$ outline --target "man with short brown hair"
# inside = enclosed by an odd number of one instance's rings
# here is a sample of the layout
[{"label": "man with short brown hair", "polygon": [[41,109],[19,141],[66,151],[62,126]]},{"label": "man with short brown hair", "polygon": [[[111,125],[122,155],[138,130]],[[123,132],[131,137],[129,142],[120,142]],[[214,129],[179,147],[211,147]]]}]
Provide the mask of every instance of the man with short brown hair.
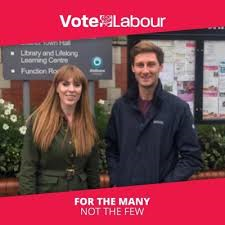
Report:
[{"label": "man with short brown hair", "polygon": [[163,90],[159,77],[159,74],[163,68],[164,54],[161,48],[148,41],[141,41],[131,49],[131,68],[134,74],[136,81],[133,87],[129,88],[127,93],[116,101],[113,107],[106,134],[107,150],[107,158],[110,177],[112,186],[121,186],[167,182],[181,181],[186,180],[195,172],[200,169],[202,164],[200,149],[191,113],[188,104],[177,97]]}]

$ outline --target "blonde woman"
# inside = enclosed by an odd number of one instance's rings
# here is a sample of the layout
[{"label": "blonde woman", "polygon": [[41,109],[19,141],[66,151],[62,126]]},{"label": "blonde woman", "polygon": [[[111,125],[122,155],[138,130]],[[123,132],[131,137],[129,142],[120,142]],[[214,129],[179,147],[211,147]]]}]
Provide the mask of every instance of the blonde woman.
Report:
[{"label": "blonde woman", "polygon": [[56,73],[49,91],[44,101],[30,117],[28,120],[28,127],[24,143],[24,147],[22,153],[22,157],[21,170],[19,174],[20,194],[28,194],[76,190],[99,187],[98,159],[98,155],[94,147],[97,136],[91,112],[89,107],[87,85],[87,81],[82,71],[78,68],[72,65],[63,65]]}]

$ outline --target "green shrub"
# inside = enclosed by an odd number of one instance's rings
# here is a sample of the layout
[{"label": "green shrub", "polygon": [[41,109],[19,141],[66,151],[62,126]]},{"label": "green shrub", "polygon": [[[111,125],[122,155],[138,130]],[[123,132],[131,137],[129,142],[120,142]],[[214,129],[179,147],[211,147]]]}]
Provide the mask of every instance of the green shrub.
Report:
[{"label": "green shrub", "polygon": [[24,122],[23,117],[18,114],[14,108],[14,105],[8,102],[6,102],[2,99],[0,99],[0,177],[8,177],[15,176],[15,174],[19,171],[20,161],[20,155],[23,144],[23,138],[26,131],[26,127],[24,126]]},{"label": "green shrub", "polygon": [[96,143],[96,147],[99,153],[100,158],[99,165],[100,173],[107,173],[107,164],[105,152],[106,148],[106,144],[104,140],[104,137],[108,121],[109,117],[109,113],[108,113],[106,108],[105,101],[103,100],[99,100],[95,105],[95,118],[97,131],[99,136],[99,140],[97,144]]},{"label": "green shrub", "polygon": [[211,125],[199,125],[198,127],[198,131],[199,139],[202,149],[203,166],[203,170],[218,170],[225,169],[225,126],[223,125],[219,125],[215,126]]}]

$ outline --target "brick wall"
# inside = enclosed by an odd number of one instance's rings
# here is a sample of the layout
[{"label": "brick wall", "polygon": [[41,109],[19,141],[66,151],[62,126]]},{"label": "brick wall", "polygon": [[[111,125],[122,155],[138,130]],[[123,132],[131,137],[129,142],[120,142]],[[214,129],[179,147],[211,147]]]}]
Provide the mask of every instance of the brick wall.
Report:
[{"label": "brick wall", "polygon": [[[8,101],[12,102],[19,111],[22,111],[23,103],[22,104],[23,88],[22,90],[23,82],[21,81],[11,81],[11,87],[9,88],[2,89],[2,97],[7,101]],[[51,83],[51,81],[32,81],[30,82],[30,86],[31,96],[30,94],[31,108],[32,108],[39,105],[43,100],[46,95]]]}]

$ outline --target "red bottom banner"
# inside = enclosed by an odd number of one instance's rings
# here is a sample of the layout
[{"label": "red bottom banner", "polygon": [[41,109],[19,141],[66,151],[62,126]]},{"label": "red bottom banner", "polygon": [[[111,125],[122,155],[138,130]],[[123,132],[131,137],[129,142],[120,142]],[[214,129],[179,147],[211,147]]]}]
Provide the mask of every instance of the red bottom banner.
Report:
[{"label": "red bottom banner", "polygon": [[194,181],[172,183],[162,184],[134,186],[117,188],[109,188],[93,190],[75,191],[60,193],[42,194],[11,197],[0,197],[1,224],[55,224],[64,224],[68,225],[75,224],[89,225],[114,224],[143,224],[174,224],[172,225],[180,224],[221,224],[225,219],[224,209],[225,197],[225,179],[212,179],[208,180]]}]

